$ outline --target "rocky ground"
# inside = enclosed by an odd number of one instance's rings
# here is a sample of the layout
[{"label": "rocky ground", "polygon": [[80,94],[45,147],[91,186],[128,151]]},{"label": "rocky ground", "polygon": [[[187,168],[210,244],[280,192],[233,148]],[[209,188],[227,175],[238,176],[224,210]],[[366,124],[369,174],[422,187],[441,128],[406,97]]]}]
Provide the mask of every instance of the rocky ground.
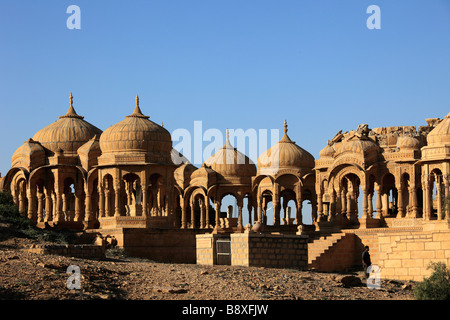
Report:
[{"label": "rocky ground", "polygon": [[[37,241],[31,239],[9,237],[0,241],[0,299],[27,300],[90,300],[94,299],[113,300],[410,300],[414,299],[413,291],[414,283],[382,280],[380,289],[368,289],[360,271],[346,274],[266,268],[223,266],[203,266],[191,264],[179,264],[159,263],[149,260],[126,257],[118,250],[107,250],[107,259],[101,260],[83,259],[59,256],[34,254],[24,251]],[[67,289],[67,280],[70,275],[66,273],[69,265],[79,266],[81,275],[81,289]]]}]

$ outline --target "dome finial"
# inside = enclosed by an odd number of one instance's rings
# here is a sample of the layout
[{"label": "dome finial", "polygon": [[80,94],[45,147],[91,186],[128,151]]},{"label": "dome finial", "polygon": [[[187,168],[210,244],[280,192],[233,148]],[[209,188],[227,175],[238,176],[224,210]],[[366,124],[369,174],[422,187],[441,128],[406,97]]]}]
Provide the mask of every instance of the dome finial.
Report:
[{"label": "dome finial", "polygon": [[78,118],[82,119],[84,118],[83,116],[79,116],[76,112],[73,106],[73,96],[71,91],[69,98],[70,104],[70,105],[68,110],[64,116],[60,116],[59,118]]},{"label": "dome finial", "polygon": [[148,116],[143,115],[140,109],[139,102],[139,97],[137,94],[135,99],[136,103],[134,110],[132,114],[126,117],[134,117],[149,118]]},{"label": "dome finial", "polygon": [[287,122],[288,121],[284,120],[284,132],[286,135],[288,130],[287,127]]},{"label": "dome finial", "polygon": [[226,140],[229,141],[229,130],[227,127],[226,132]]}]

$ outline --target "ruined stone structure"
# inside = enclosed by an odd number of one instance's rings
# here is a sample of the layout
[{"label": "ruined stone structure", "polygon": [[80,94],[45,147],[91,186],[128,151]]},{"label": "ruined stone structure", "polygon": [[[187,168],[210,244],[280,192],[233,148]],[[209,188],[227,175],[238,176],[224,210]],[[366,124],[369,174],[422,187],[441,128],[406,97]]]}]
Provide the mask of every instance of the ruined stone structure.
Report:
[{"label": "ruined stone structure", "polygon": [[[303,261],[293,263],[300,266],[308,260],[308,267],[326,270],[340,270],[359,264],[361,248],[366,244],[371,245],[374,263],[380,265],[386,278],[419,279],[427,274],[426,266],[429,261],[439,260],[450,264],[450,216],[447,201],[450,189],[450,114],[443,119],[428,119],[425,126],[392,127],[371,129],[364,123],[355,130],[337,133],[320,152],[318,160],[289,138],[286,121],[282,139],[258,157],[256,164],[232,146],[228,136],[223,147],[198,168],[187,162],[177,165],[173,158],[182,156],[172,149],[171,135],[164,127],[153,122],[140,109],[138,96],[133,112],[103,132],[75,112],[71,94],[69,110],[55,122],[43,128],[16,150],[12,157],[12,167],[0,181],[0,189],[11,193],[20,211],[40,227],[66,228],[112,236],[131,254],[149,257],[156,260],[195,263],[198,256],[209,257],[214,252],[215,239],[228,238],[233,250],[248,245],[256,248],[255,242],[260,239],[290,261],[295,261],[290,250],[277,247],[283,241],[301,250],[306,235],[308,240],[308,254],[301,253]],[[240,250],[231,263],[248,265],[252,262],[272,264],[262,251]],[[237,204],[237,212],[221,212],[223,197],[233,195]],[[303,224],[303,206],[305,201],[311,204],[312,224]],[[244,210],[248,215],[249,225],[243,226]]]}]

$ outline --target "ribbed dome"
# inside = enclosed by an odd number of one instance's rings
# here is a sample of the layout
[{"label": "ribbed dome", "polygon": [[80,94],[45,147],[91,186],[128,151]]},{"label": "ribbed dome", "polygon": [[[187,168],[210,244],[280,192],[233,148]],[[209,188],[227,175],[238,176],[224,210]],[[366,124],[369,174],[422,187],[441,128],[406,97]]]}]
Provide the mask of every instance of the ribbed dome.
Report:
[{"label": "ribbed dome", "polygon": [[397,147],[404,150],[406,149],[411,150],[409,149],[418,150],[420,149],[420,141],[416,138],[406,135],[408,136],[402,136],[398,137],[397,142]]},{"label": "ribbed dome", "polygon": [[58,151],[60,149],[67,155],[76,155],[77,149],[96,135],[100,135],[102,131],[93,125],[84,120],[84,117],[78,115],[73,107],[73,98],[71,93],[70,98],[70,106],[67,112],[64,116],[60,116],[57,121],[40,130],[33,136],[33,140],[40,142],[42,146],[54,152]]},{"label": "ribbed dome", "polygon": [[136,106],[133,113],[118,123],[107,128],[100,137],[100,147],[102,151],[102,155],[112,154],[117,155],[135,154],[139,153],[149,155],[149,161],[154,161],[171,163],[172,142],[170,133],[161,126],[149,120],[149,117],[142,114],[139,105],[139,98],[136,96]]},{"label": "ribbed dome", "polygon": [[333,157],[333,156],[335,152],[334,148],[331,145],[327,144],[328,145],[319,152],[319,156],[322,158],[329,157]]},{"label": "ribbed dome", "polygon": [[42,146],[37,142],[32,139],[29,139],[15,151],[12,157],[12,167],[23,167],[31,169],[45,164],[45,152]]},{"label": "ribbed dome", "polygon": [[437,145],[450,144],[450,113],[428,134],[427,138],[428,146],[435,145]]},{"label": "ribbed dome", "polygon": [[262,153],[258,159],[257,164],[259,170],[264,169],[269,169],[274,170],[284,168],[314,168],[315,162],[314,157],[309,152],[298,146],[295,142],[291,140],[287,134],[287,125],[285,120],[284,135],[280,141],[263,153]]},{"label": "ribbed dome", "polygon": [[351,140],[345,140],[340,143],[336,143],[336,155],[341,154],[345,152],[354,153],[360,153],[367,154],[371,152],[375,151],[379,149],[376,143],[369,139],[353,139]]},{"label": "ribbed dome", "polygon": [[212,169],[216,172],[225,177],[235,176],[240,177],[251,177],[256,175],[256,167],[254,163],[245,155],[232,146],[229,141],[228,130],[227,131],[227,137],[224,146],[220,149],[212,156],[207,160],[206,160],[204,164]]}]

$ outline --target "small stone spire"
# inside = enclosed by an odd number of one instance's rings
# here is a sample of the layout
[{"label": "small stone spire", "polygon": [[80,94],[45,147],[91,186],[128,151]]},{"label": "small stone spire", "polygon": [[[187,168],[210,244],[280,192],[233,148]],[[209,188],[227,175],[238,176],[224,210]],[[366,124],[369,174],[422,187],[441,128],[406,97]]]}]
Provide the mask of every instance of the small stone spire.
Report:
[{"label": "small stone spire", "polygon": [[132,114],[126,117],[134,117],[149,118],[149,117],[142,114],[139,104],[139,97],[137,94],[135,99],[136,103],[134,110]]},{"label": "small stone spire", "polygon": [[60,116],[59,118],[78,118],[82,119],[84,118],[83,116],[79,116],[76,112],[73,106],[73,96],[71,91],[69,98],[70,102],[69,110],[68,108],[68,110],[64,116]]},{"label": "small stone spire", "polygon": [[288,128],[287,122],[288,121],[284,120],[284,134],[281,140],[279,141],[281,142],[285,142],[292,143],[293,141],[292,142],[287,134]]}]

